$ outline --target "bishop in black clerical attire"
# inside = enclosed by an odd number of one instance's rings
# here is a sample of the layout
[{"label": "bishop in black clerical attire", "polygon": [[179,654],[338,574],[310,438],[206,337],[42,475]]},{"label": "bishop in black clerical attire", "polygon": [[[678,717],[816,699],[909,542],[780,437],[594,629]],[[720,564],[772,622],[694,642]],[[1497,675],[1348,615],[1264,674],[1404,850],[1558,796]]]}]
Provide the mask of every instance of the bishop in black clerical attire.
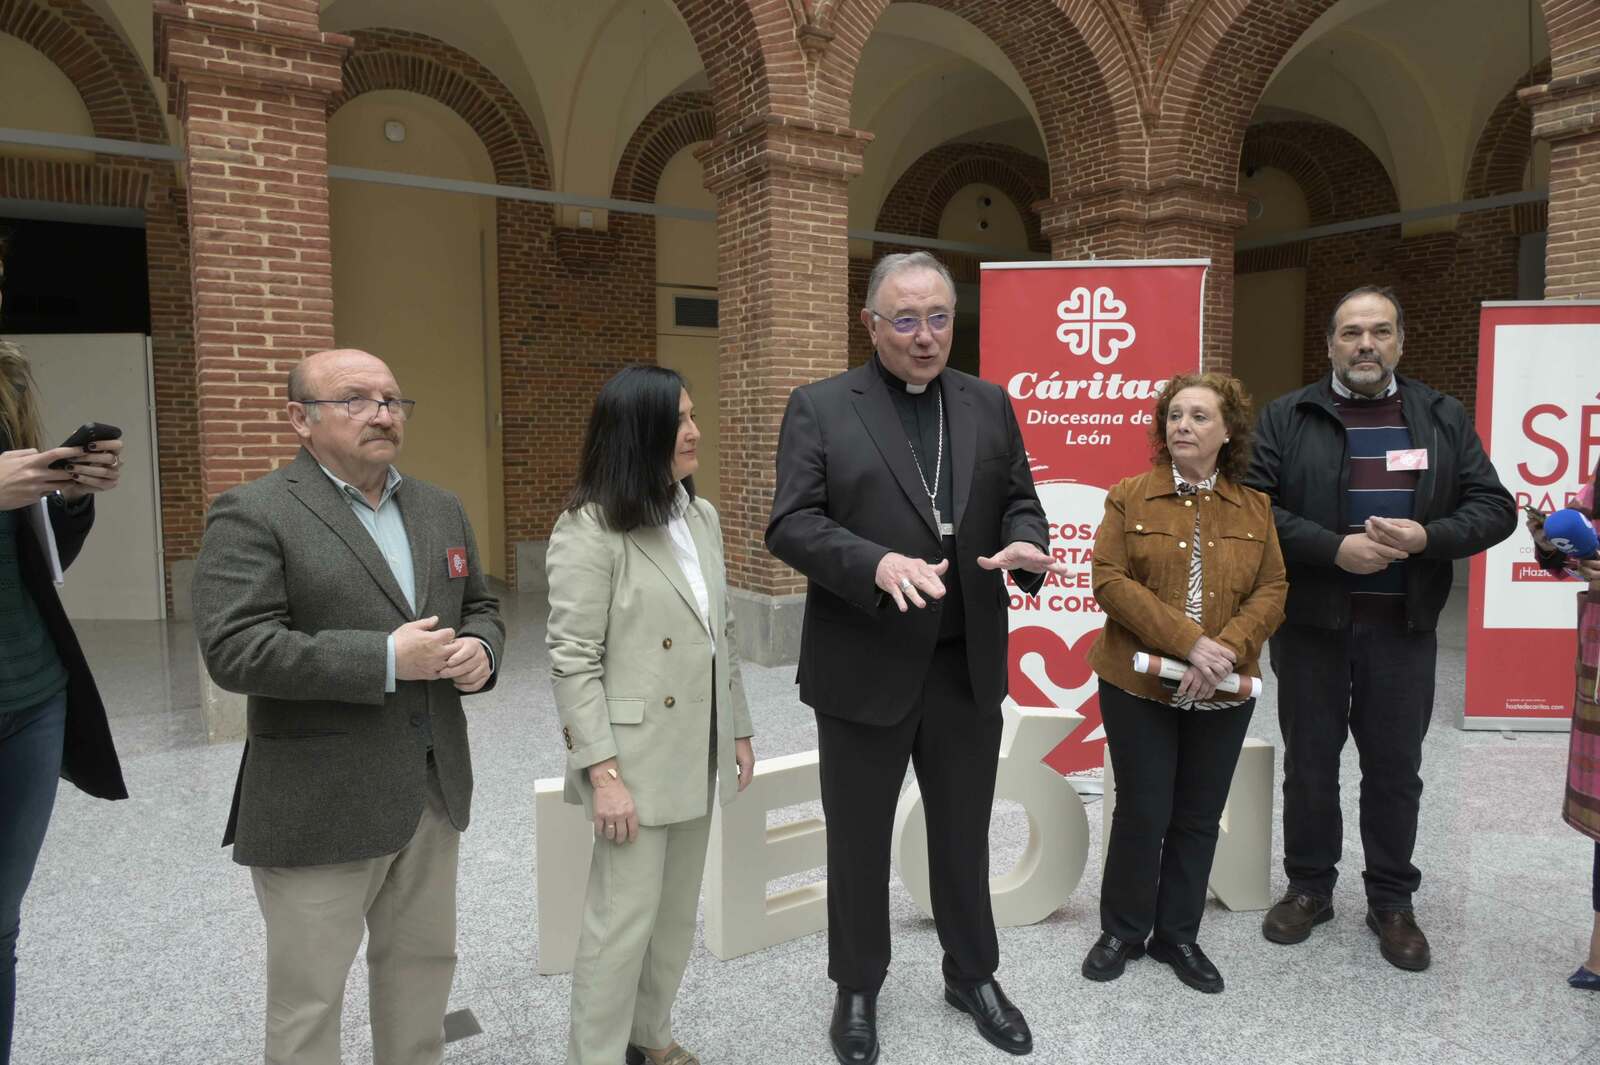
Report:
[{"label": "bishop in black clerical attire", "polygon": [[1047,527],[1010,400],[999,387],[947,367],[955,309],[954,287],[946,268],[928,253],[888,255],[875,266],[861,318],[877,350],[869,364],[794,391],[780,432],[774,505],[765,540],[771,551],[809,579],[798,676],[801,699],[816,712],[823,805],[828,827],[829,977],[839,986],[829,1038],[844,1065],[865,1065],[877,1059],[876,999],[889,963],[888,889],[893,818],[909,760],[915,766],[927,819],[932,902],[942,947],[945,1000],[973,1017],[983,1038],[1012,1053],[1028,1054],[1033,1040],[1025,1020],[994,980],[1000,959],[989,894],[988,835],[1007,681],[1007,593],[1002,570],[1032,594],[1050,568]]}]

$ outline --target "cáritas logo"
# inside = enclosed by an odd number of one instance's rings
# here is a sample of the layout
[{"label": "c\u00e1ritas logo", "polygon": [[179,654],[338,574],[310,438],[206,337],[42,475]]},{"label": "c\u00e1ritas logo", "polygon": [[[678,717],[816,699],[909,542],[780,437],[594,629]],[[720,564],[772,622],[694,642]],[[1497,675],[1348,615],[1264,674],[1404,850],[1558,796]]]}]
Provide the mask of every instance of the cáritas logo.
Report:
[{"label": "c\u00e1ritas logo", "polygon": [[1127,305],[1117,298],[1110,286],[1080,286],[1073,289],[1067,298],[1058,304],[1056,313],[1063,323],[1056,330],[1056,338],[1066,346],[1070,353],[1077,356],[1090,355],[1100,365],[1109,365],[1115,362],[1120,352],[1134,344],[1136,332],[1132,324],[1127,321]]}]

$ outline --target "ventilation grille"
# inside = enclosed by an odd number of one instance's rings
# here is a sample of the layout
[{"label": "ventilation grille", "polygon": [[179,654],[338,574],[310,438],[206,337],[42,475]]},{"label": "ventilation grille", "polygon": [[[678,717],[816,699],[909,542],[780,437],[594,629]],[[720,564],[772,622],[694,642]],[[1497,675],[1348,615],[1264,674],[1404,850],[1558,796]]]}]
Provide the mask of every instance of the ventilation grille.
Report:
[{"label": "ventilation grille", "polygon": [[701,328],[716,329],[719,323],[719,307],[718,300],[714,298],[674,296],[675,323],[677,327]]}]

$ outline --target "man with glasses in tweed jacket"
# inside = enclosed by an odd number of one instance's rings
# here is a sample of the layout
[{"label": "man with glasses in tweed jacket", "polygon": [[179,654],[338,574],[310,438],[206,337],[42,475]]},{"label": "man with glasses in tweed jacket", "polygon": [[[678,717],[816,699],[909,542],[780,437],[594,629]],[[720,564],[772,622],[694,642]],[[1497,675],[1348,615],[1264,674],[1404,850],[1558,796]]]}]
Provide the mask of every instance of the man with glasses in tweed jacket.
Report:
[{"label": "man with glasses in tweed jacket", "polygon": [[247,739],[224,842],[250,871],[268,934],[266,1063],[337,1065],[343,992],[350,966],[367,930],[374,1060],[395,1065],[435,1065],[443,1056],[443,1022],[455,964],[455,887],[460,832],[468,825],[472,774],[461,696],[492,687],[505,635],[496,600],[489,592],[465,511],[454,494],[400,475],[393,465],[412,409],[385,363],[365,352],[335,349],[308,357],[290,373],[287,414],[303,448],[290,464],[220,496],[211,508],[193,585],[195,624],[207,667],[218,686],[248,695]]}]

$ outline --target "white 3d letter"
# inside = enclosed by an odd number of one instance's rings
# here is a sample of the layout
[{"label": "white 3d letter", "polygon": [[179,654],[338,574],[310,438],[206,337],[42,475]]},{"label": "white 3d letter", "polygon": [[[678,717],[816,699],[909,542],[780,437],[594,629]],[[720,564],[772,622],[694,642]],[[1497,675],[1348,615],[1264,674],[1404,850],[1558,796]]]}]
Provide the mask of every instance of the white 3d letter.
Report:
[{"label": "white 3d letter", "polygon": [[826,833],[821,817],[813,817],[768,829],[767,811],[816,801],[821,797],[817,751],[807,752],[758,761],[747,789],[729,806],[714,805],[705,886],[705,937],[708,950],[725,960],[825,929],[827,925],[826,882],[811,883],[769,895],[766,886],[772,880],[812,870],[826,864]]},{"label": "white 3d letter", "polygon": [[535,796],[536,894],[538,937],[538,972],[545,975],[568,972],[573,968],[581,925],[585,892],[595,837],[593,823],[586,817],[583,807],[563,802],[564,782],[562,778],[537,779]]},{"label": "white 3d letter", "polygon": [[[1008,739],[1002,741],[994,799],[1018,801],[1027,815],[1029,835],[1022,857],[1011,871],[990,878],[995,925],[1009,927],[1038,922],[1060,907],[1080,881],[1088,856],[1088,823],[1082,802],[1067,780],[1041,760],[1084,721],[1081,715],[1057,709],[1013,708],[1006,706]],[[932,916],[927,847],[927,830],[919,788],[914,782],[902,795],[896,814],[892,850],[898,871],[911,896],[925,915]]]}]

